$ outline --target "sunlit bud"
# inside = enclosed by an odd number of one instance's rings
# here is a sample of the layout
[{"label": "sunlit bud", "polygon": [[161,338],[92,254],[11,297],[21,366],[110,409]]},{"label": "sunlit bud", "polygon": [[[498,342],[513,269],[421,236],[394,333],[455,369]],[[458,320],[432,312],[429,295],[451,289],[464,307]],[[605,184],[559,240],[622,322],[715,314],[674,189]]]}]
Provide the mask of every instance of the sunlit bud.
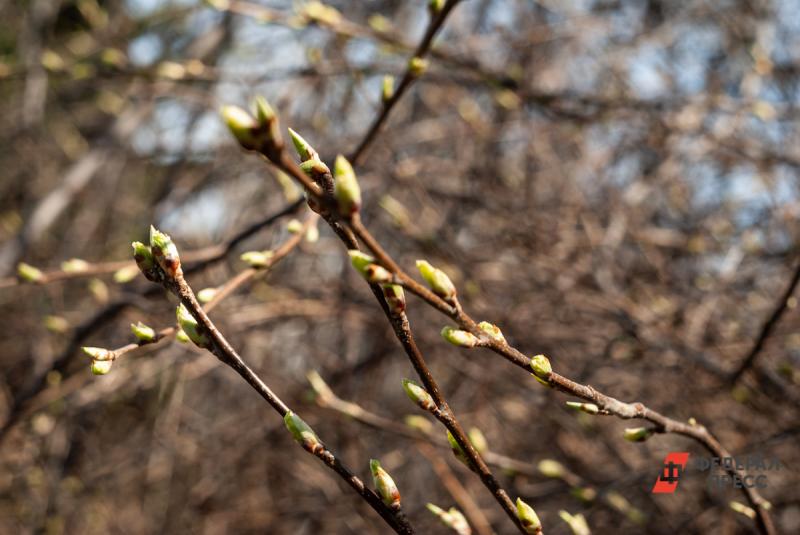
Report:
[{"label": "sunlit bud", "polygon": [[64,318],[60,316],[48,315],[43,318],[44,325],[49,331],[57,333],[62,333],[66,332],[69,328],[69,322]]},{"label": "sunlit bud", "polygon": [[336,397],[333,392],[324,380],[316,370],[310,370],[306,376],[312,388],[317,395],[317,400],[322,401],[335,398]]},{"label": "sunlit bud", "polygon": [[108,361],[113,360],[115,356],[113,351],[110,351],[104,348],[103,348],[85,346],[81,348],[85,354],[89,356],[96,361]]},{"label": "sunlit bud", "polygon": [[157,230],[151,224],[150,231],[150,242],[151,252],[155,260],[168,277],[174,278],[181,273],[181,267],[180,260],[177,248],[169,236],[166,234]]},{"label": "sunlit bud", "polygon": [[17,271],[18,277],[22,280],[26,282],[34,283],[39,282],[43,279],[44,275],[42,271],[26,263],[22,262],[17,265]]},{"label": "sunlit bud", "polygon": [[591,487],[575,487],[571,490],[571,494],[578,499],[585,502],[589,502],[593,501],[597,497],[597,493],[595,489]]},{"label": "sunlit bud", "polygon": [[464,515],[457,508],[450,508],[448,512],[430,502],[425,506],[430,512],[438,517],[443,524],[453,530],[458,535],[471,535],[472,531]]},{"label": "sunlit bud", "polygon": [[301,160],[302,161],[306,161],[319,158],[317,151],[302,137],[293,129],[287,128],[294,146]]},{"label": "sunlit bud", "polygon": [[736,501],[730,501],[729,506],[732,510],[745,516],[751,519],[756,519],[756,511],[752,508],[741,503]]},{"label": "sunlit bud", "polygon": [[422,409],[428,411],[436,410],[436,404],[432,397],[424,387],[409,379],[403,379],[402,382],[403,388],[407,396]]},{"label": "sunlit bud", "polygon": [[374,257],[357,250],[348,250],[348,254],[350,258],[352,266],[360,273],[364,276],[366,276],[366,271],[367,267],[375,262]]},{"label": "sunlit bud", "polygon": [[312,178],[323,175],[330,174],[330,169],[325,163],[318,159],[312,159],[301,162],[300,167],[305,173],[308,176]]},{"label": "sunlit bud", "polygon": [[248,150],[255,150],[257,147],[257,135],[258,123],[255,118],[246,111],[238,106],[226,105],[221,108],[220,111],[223,120],[231,132],[242,147]]},{"label": "sunlit bud", "polygon": [[317,0],[313,0],[304,5],[304,13],[308,18],[321,24],[325,24],[331,26],[337,26],[341,20],[341,13],[336,9]]},{"label": "sunlit bud", "polygon": [[92,360],[91,369],[92,374],[97,375],[104,375],[110,372],[113,362],[112,360],[104,360],[100,361],[96,360]]},{"label": "sunlit bud", "polygon": [[210,345],[210,339],[204,328],[200,325],[194,317],[184,305],[180,304],[176,310],[176,316],[180,327],[190,340],[198,346],[202,348],[208,348]]},{"label": "sunlit bud", "polygon": [[541,533],[541,523],[533,508],[522,500],[520,497],[516,499],[517,516],[526,533],[532,534]]},{"label": "sunlit bud", "polygon": [[647,520],[645,513],[635,507],[621,494],[615,491],[610,491],[606,493],[605,498],[609,505],[626,516],[631,522],[641,525],[645,524]]},{"label": "sunlit bud", "polygon": [[191,342],[191,341],[186,333],[183,329],[178,329],[175,335],[176,340],[181,343],[187,344]]},{"label": "sunlit bud", "polygon": [[540,473],[546,477],[553,478],[561,478],[565,475],[566,471],[561,463],[552,459],[543,459],[538,463],[537,467]]},{"label": "sunlit bud", "polygon": [[113,280],[118,283],[122,284],[133,280],[140,271],[139,265],[130,265],[121,268],[113,274]]},{"label": "sunlit bud", "polygon": [[403,287],[396,284],[384,284],[381,286],[384,297],[391,313],[397,315],[405,311],[406,304]]},{"label": "sunlit bud", "polygon": [[370,264],[365,271],[365,278],[371,283],[379,284],[391,282],[393,279],[393,274],[378,264]]},{"label": "sunlit bud", "polygon": [[132,243],[133,253],[134,259],[139,269],[145,276],[148,280],[157,281],[156,266],[155,261],[150,248],[142,243],[137,241]]},{"label": "sunlit bud", "polygon": [[319,231],[317,221],[313,221],[308,228],[305,238],[308,243],[316,243],[319,238]]},{"label": "sunlit bud", "polygon": [[408,65],[409,71],[412,76],[417,77],[421,76],[427,70],[428,66],[428,61],[422,58],[414,56],[410,59]]},{"label": "sunlit bud", "polygon": [[256,112],[256,119],[259,124],[264,124],[269,122],[276,118],[276,115],[273,109],[266,99],[262,96],[257,96],[254,100],[254,105]]},{"label": "sunlit bud", "polygon": [[293,234],[301,233],[303,229],[303,223],[296,219],[291,219],[287,224],[287,231]]},{"label": "sunlit bud", "polygon": [[638,427],[636,428],[627,428],[624,430],[623,437],[627,440],[633,442],[643,442],[649,438],[654,432],[651,428],[643,427]]},{"label": "sunlit bud", "polygon": [[493,340],[501,343],[505,343],[505,339],[503,335],[501,330],[495,325],[485,321],[481,321],[477,326],[483,331]]},{"label": "sunlit bud", "polygon": [[488,451],[489,447],[488,442],[484,434],[477,427],[473,427],[469,429],[467,434],[469,439],[473,446],[478,452],[482,454]]},{"label": "sunlit bud", "polygon": [[445,4],[445,0],[429,0],[428,7],[432,15],[437,15],[441,11]]},{"label": "sunlit bud", "polygon": [[284,417],[285,426],[290,432],[295,440],[300,444],[309,452],[314,453],[324,447],[319,439],[311,427],[292,411],[288,411]]},{"label": "sunlit bud", "polygon": [[218,291],[218,288],[208,287],[210,288],[205,288],[197,292],[197,297],[198,301],[205,304],[213,300],[216,295]]},{"label": "sunlit bud", "polygon": [[448,429],[447,434],[447,439],[453,453],[456,458],[468,467],[471,468],[469,460],[466,454],[460,445],[450,431]]},{"label": "sunlit bud", "polygon": [[588,414],[595,415],[599,413],[599,407],[595,404],[591,403],[587,403],[567,401],[569,402],[566,402],[567,406],[571,408]]},{"label": "sunlit bud", "polygon": [[532,368],[534,377],[542,384],[549,386],[549,382],[548,381],[550,373],[552,373],[552,368],[549,359],[543,355],[536,355],[531,360],[531,368]]},{"label": "sunlit bud", "polygon": [[690,417],[687,422],[691,426],[697,426],[697,421],[694,417]]},{"label": "sunlit bud", "polygon": [[370,459],[370,468],[376,489],[383,502],[387,505],[395,509],[399,508],[401,499],[400,493],[395,483],[391,477],[381,466],[378,460]]},{"label": "sunlit bud", "polygon": [[274,254],[273,251],[266,250],[268,251],[249,251],[244,253],[240,256],[241,260],[247,263],[250,267],[258,269],[268,267]]},{"label": "sunlit bud", "polygon": [[335,161],[334,174],[335,181],[334,188],[334,195],[337,201],[341,216],[349,216],[358,211],[361,204],[361,194],[359,185],[354,171],[351,165],[344,156],[338,155]]},{"label": "sunlit bud", "polygon": [[456,288],[448,276],[441,270],[434,267],[425,260],[417,260],[416,265],[422,277],[434,293],[446,299],[450,299],[456,295]]},{"label": "sunlit bud", "polygon": [[156,333],[154,329],[146,325],[141,322],[137,322],[136,324],[131,324],[131,329],[133,333],[137,339],[143,342],[153,342],[156,338]]},{"label": "sunlit bud", "polygon": [[91,278],[88,282],[87,286],[89,291],[96,300],[100,303],[107,303],[110,297],[110,293],[108,288],[106,284],[100,279],[96,278]]},{"label": "sunlit bud", "polygon": [[573,534],[574,535],[590,535],[591,532],[584,516],[580,514],[573,515],[561,509],[558,514],[561,519],[569,526]]},{"label": "sunlit bud", "polygon": [[409,427],[425,433],[428,433],[432,431],[433,427],[432,423],[426,418],[422,416],[416,415],[408,415],[404,417],[404,423]]},{"label": "sunlit bud", "polygon": [[393,97],[394,93],[394,85],[395,81],[393,76],[389,75],[385,75],[383,79],[382,84],[382,99],[384,103],[388,102]]},{"label": "sunlit bud", "polygon": [[89,270],[90,264],[84,260],[78,258],[74,258],[68,260],[61,263],[61,268],[63,272],[70,273],[80,273]]},{"label": "sunlit bud", "polygon": [[475,336],[467,331],[457,329],[450,326],[445,326],[441,331],[441,336],[447,341],[454,345],[465,348],[472,348],[479,344],[480,340]]}]

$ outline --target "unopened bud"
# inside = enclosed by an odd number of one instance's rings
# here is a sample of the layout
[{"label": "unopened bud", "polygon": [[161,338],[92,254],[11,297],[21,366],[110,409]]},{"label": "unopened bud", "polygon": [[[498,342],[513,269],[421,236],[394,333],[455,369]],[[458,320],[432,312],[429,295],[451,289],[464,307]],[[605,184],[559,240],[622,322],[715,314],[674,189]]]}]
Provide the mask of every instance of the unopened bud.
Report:
[{"label": "unopened bud", "polygon": [[62,334],[69,330],[70,324],[64,317],[52,315],[48,315],[43,318],[44,325],[49,331]]},{"label": "unopened bud", "polygon": [[113,364],[113,360],[93,360],[91,366],[91,370],[92,374],[97,375],[104,375],[109,373]]},{"label": "unopened bud", "polygon": [[475,336],[467,331],[457,329],[450,326],[445,326],[441,331],[441,336],[447,341],[456,346],[466,348],[472,348],[479,344],[480,340]]},{"label": "unopened bud", "polygon": [[493,340],[501,343],[505,343],[505,339],[503,334],[501,330],[495,325],[485,321],[481,321],[477,326],[483,331]]},{"label": "unopened bud", "polygon": [[541,533],[541,523],[533,508],[522,500],[520,497],[516,499],[517,516],[526,533],[533,534]]},{"label": "unopened bud", "polygon": [[552,372],[552,368],[549,359],[545,356],[540,354],[533,357],[532,356],[530,365],[533,371],[533,374],[537,381],[547,386],[551,386],[548,381],[549,377]]},{"label": "unopened bud", "polygon": [[448,429],[447,434],[447,439],[453,453],[456,458],[464,464],[471,469],[470,461],[465,452],[450,431]]},{"label": "unopened bud", "polygon": [[375,262],[374,257],[357,250],[348,250],[348,254],[350,258],[352,266],[360,273],[364,276],[366,276],[366,271],[367,267]]},{"label": "unopened bud", "polygon": [[381,286],[384,297],[391,313],[395,315],[399,315],[405,311],[406,304],[403,287],[396,284],[384,284]]},{"label": "unopened bud", "polygon": [[567,401],[569,402],[566,402],[567,406],[571,408],[588,414],[595,415],[599,413],[599,407],[595,404],[591,403],[587,403]]},{"label": "unopened bud", "polygon": [[371,256],[356,250],[348,250],[352,266],[366,279],[372,283],[387,283],[394,279],[392,273],[381,266],[375,263],[375,259]]},{"label": "unopened bud", "polygon": [[573,535],[590,535],[591,532],[585,518],[582,514],[573,515],[561,509],[558,514],[561,519],[569,526],[572,531]]},{"label": "unopened bud", "polygon": [[291,219],[287,224],[287,229],[288,233],[297,234],[303,231],[303,223],[296,219]]},{"label": "unopened bud", "polygon": [[441,270],[434,267],[425,260],[417,260],[416,265],[422,277],[434,293],[446,299],[450,299],[456,295],[456,288],[448,276]]},{"label": "unopened bud", "polygon": [[186,333],[183,329],[178,329],[175,335],[176,340],[181,343],[186,344],[190,343],[191,341]]},{"label": "unopened bud", "polygon": [[335,181],[334,188],[334,195],[338,204],[340,214],[344,216],[348,217],[355,213],[360,209],[361,201],[361,196],[360,187],[354,171],[351,165],[344,156],[338,155],[335,161],[334,174]]},{"label": "unopened bud", "polygon": [[458,535],[471,535],[472,531],[464,515],[457,508],[450,508],[448,512],[430,502],[425,506],[431,513],[438,517],[443,524],[453,530]]},{"label": "unopened bud", "polygon": [[267,268],[271,264],[271,259],[274,255],[273,251],[265,250],[267,251],[250,251],[243,253],[239,258],[251,267],[257,269]]},{"label": "unopened bud", "polygon": [[68,260],[61,263],[61,269],[66,273],[79,273],[87,271],[90,267],[90,264],[84,260],[78,258],[74,258]]},{"label": "unopened bud", "polygon": [[751,519],[756,519],[756,511],[752,508],[741,503],[736,501],[730,501],[729,506],[732,510],[745,516]]},{"label": "unopened bud", "polygon": [[302,137],[293,129],[287,128],[294,146],[302,162],[310,160],[318,160],[319,156],[316,150]]},{"label": "unopened bud", "polygon": [[393,281],[393,274],[378,264],[371,264],[366,268],[365,275],[368,282],[376,284],[388,283]]},{"label": "unopened bud", "polygon": [[197,297],[198,301],[205,304],[209,302],[214,299],[218,292],[218,288],[208,287],[210,288],[205,288],[197,292]]},{"label": "unopened bud", "polygon": [[181,273],[181,267],[180,260],[177,248],[170,237],[166,234],[157,230],[151,224],[150,231],[150,245],[153,258],[166,274],[169,278],[174,278]]},{"label": "unopened bud", "polygon": [[434,16],[438,14],[443,8],[445,4],[445,0],[429,0],[428,6],[430,13]]},{"label": "unopened bud", "polygon": [[316,453],[320,449],[324,447],[314,431],[308,424],[293,412],[289,410],[284,417],[284,422],[286,427],[297,442],[303,446],[303,448],[312,453]]},{"label": "unopened bud", "polygon": [[597,496],[597,492],[594,488],[590,487],[575,487],[571,490],[571,494],[578,499],[585,502],[590,502],[594,500]]},{"label": "unopened bud", "polygon": [[563,465],[558,461],[551,459],[543,459],[538,463],[537,468],[542,475],[551,478],[561,478],[565,475],[566,471]]},{"label": "unopened bud", "polygon": [[627,428],[624,430],[623,437],[627,440],[633,442],[643,442],[653,435],[654,432],[652,428],[642,427],[638,427],[636,428]]},{"label": "unopened bud", "polygon": [[181,303],[176,310],[176,316],[180,327],[189,339],[199,347],[204,348],[210,347],[210,339],[205,330],[198,322],[185,306]]},{"label": "unopened bud", "polygon": [[138,241],[132,243],[133,252],[133,256],[137,266],[147,279],[153,281],[157,281],[156,264],[150,247]]},{"label": "unopened bud", "polygon": [[318,159],[312,159],[301,162],[300,167],[305,173],[305,174],[313,179],[317,180],[317,177],[330,174],[330,169],[325,163]]},{"label": "unopened bud", "polygon": [[433,398],[423,386],[409,379],[403,379],[402,382],[403,388],[407,396],[422,409],[428,411],[432,411],[436,409],[436,404]]},{"label": "unopened bud", "polygon": [[22,262],[17,265],[17,271],[18,277],[22,280],[26,282],[32,283],[36,283],[42,281],[44,275],[42,271],[26,263]]},{"label": "unopened bud", "polygon": [[135,278],[138,273],[139,275],[140,269],[138,265],[128,265],[117,270],[113,275],[113,280],[117,283],[121,284],[129,282]]},{"label": "unopened bud", "polygon": [[404,422],[409,428],[415,429],[424,433],[428,433],[432,431],[433,427],[432,423],[426,418],[422,416],[416,415],[406,415],[404,418]]},{"label": "unopened bud", "polygon": [[378,493],[384,503],[394,509],[399,509],[401,498],[400,493],[395,483],[389,474],[381,466],[379,460],[370,459],[370,468],[375,486]]},{"label": "unopened bud", "polygon": [[254,100],[254,105],[256,112],[256,119],[259,124],[263,125],[277,118],[273,109],[266,99],[262,96],[257,96]]},{"label": "unopened bud", "polygon": [[257,147],[257,135],[258,123],[255,118],[246,111],[238,106],[226,105],[221,108],[220,111],[223,120],[231,132],[242,147],[248,150],[255,150]]},{"label": "unopened bud", "polygon": [[114,359],[115,355],[113,351],[110,351],[104,348],[84,346],[82,350],[85,354],[89,356],[95,361],[110,361]]},{"label": "unopened bud", "polygon": [[488,451],[489,447],[488,442],[484,434],[476,427],[471,427],[468,432],[468,437],[475,450],[482,454]]},{"label": "unopened bud", "polygon": [[131,324],[131,329],[133,333],[137,339],[143,342],[153,342],[156,338],[157,334],[154,329],[146,325],[141,322],[137,322],[136,324]]},{"label": "unopened bud", "polygon": [[389,75],[385,75],[383,79],[382,84],[382,101],[385,103],[391,100],[394,94],[394,85],[395,81],[393,76]]},{"label": "unopened bud", "polygon": [[418,77],[425,73],[428,67],[428,61],[422,58],[414,56],[410,59],[408,64],[408,68],[410,73],[413,77]]}]

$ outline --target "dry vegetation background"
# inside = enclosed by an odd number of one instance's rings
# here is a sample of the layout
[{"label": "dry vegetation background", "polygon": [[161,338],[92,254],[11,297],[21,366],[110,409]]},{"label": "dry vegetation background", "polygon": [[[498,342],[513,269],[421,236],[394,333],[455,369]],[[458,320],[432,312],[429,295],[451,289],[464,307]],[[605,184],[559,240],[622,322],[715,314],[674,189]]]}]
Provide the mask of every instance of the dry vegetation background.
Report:
[{"label": "dry vegetation background", "polygon": [[[428,71],[396,107],[385,129],[356,168],[364,194],[363,220],[407,271],[422,257],[449,272],[470,315],[499,324],[509,341],[528,354],[547,353],[556,370],[625,401],[637,400],[676,419],[698,418],[736,455],[761,453],[785,463],[763,490],[781,532],[800,533],[799,447],[800,321],[796,297],[784,298],[798,276],[800,9],[796,1],[529,1],[465,0],[454,10],[436,43]],[[241,379],[206,352],[170,340],[126,354],[106,377],[93,377],[80,345],[114,348],[133,341],[128,325],[139,320],[159,329],[174,323],[174,301],[140,276],[122,285],[112,278],[117,265],[100,264],[97,274],[36,285],[15,282],[16,263],[24,261],[50,273],[71,257],[100,263],[130,259],[130,241],[143,239],[151,222],[171,234],[183,253],[226,243],[244,229],[287,206],[298,194],[256,156],[242,153],[217,116],[220,103],[246,104],[256,93],[268,96],[285,124],[302,133],[327,161],[356,147],[378,109],[383,75],[400,75],[427,22],[426,1],[330,1],[344,18],[313,21],[305,2],[276,0],[256,3],[135,0],[34,0],[0,3],[0,348],[0,533],[386,533],[378,517],[323,466],[294,445],[281,422]],[[305,374],[316,369],[337,395],[397,424],[418,411],[404,396],[399,380],[414,375],[388,324],[332,233],[321,223],[319,240],[305,242],[267,274],[223,301],[211,317],[262,377],[300,412],[347,464],[368,479],[367,459],[379,457],[400,486],[405,509],[420,533],[445,533],[424,503],[463,507],[466,495],[489,523],[481,532],[512,533],[514,529],[479,481],[443,448],[365,424],[316,403]],[[556,511],[583,512],[595,533],[745,533],[755,524],[727,507],[741,492],[706,488],[701,473],[688,472],[674,497],[649,494],[667,451],[706,455],[696,443],[675,435],[657,435],[641,445],[622,440],[622,430],[637,423],[569,411],[566,396],[544,387],[491,352],[450,347],[438,334],[447,319],[409,295],[408,313],[420,345],[463,426],[482,429],[491,451],[517,460],[516,469],[494,468],[505,488],[536,506],[547,533],[568,533]],[[266,226],[187,277],[195,289],[217,286],[245,268],[240,252],[277,246],[287,238],[288,216]],[[536,469],[542,459],[558,459],[572,474],[564,480],[547,478]],[[598,497],[585,503],[571,495],[574,486],[594,488]],[[751,352],[754,360],[735,384],[729,378]],[[757,352],[751,351],[767,323],[771,326]]]}]

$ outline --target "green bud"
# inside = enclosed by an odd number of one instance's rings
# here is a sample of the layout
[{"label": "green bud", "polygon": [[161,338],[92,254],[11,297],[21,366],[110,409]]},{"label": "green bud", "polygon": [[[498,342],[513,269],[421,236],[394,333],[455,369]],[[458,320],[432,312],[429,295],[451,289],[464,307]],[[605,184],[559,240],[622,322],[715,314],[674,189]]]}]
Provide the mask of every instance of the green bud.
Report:
[{"label": "green bud", "polygon": [[384,284],[381,286],[384,297],[391,313],[395,315],[399,315],[405,311],[406,304],[403,287],[401,285],[393,284]]},{"label": "green bud", "polygon": [[476,427],[471,427],[468,432],[468,437],[475,450],[482,454],[489,450],[488,442],[484,434]]},{"label": "green bud", "polygon": [[464,515],[457,508],[450,508],[448,512],[430,502],[425,506],[431,513],[438,517],[443,524],[453,530],[458,535],[471,535],[472,531]]},{"label": "green bud", "polygon": [[424,74],[428,67],[428,61],[422,58],[414,56],[410,59],[408,64],[408,68],[410,73],[413,77],[418,77]]},{"label": "green bud", "polygon": [[541,533],[541,523],[533,508],[522,500],[520,497],[516,499],[517,516],[526,533],[533,534]]},{"label": "green bud", "polygon": [[191,342],[191,341],[186,333],[183,329],[178,329],[175,335],[176,340],[181,343],[187,344]]},{"label": "green bud", "polygon": [[104,348],[102,348],[85,346],[81,348],[85,354],[89,356],[95,361],[112,361],[115,357],[115,353]]},{"label": "green bud", "polygon": [[91,370],[92,374],[97,375],[104,375],[109,373],[113,364],[113,360],[92,360]]},{"label": "green bud", "polygon": [[379,495],[384,503],[394,509],[399,509],[401,498],[400,493],[395,483],[389,474],[381,466],[378,460],[370,459],[370,468],[373,478],[374,484]]},{"label": "green bud", "polygon": [[483,331],[494,341],[502,343],[506,342],[501,330],[495,325],[485,321],[481,321],[477,326]]},{"label": "green bud", "polygon": [[540,473],[546,477],[553,478],[561,478],[565,475],[566,471],[563,465],[558,461],[551,459],[543,459],[538,463],[537,467]]},{"label": "green bud", "polygon": [[312,159],[301,162],[300,167],[305,173],[308,176],[314,179],[319,176],[330,174],[330,169],[325,163],[320,160],[316,159]]},{"label": "green bud", "polygon": [[[140,269],[138,265],[130,265],[121,268],[113,274],[113,280],[118,283],[121,284],[129,282],[135,278],[138,273],[139,275]],[[149,248],[148,251],[149,254]]]},{"label": "green bud", "polygon": [[436,409],[436,403],[432,397],[423,386],[409,379],[403,379],[402,382],[403,388],[408,398],[424,410],[428,411],[432,411]]},{"label": "green bud", "polygon": [[316,243],[319,238],[319,231],[318,226],[315,220],[308,228],[305,238],[308,243]]},{"label": "green bud", "polygon": [[430,421],[426,418],[422,416],[416,415],[406,415],[404,418],[404,423],[409,427],[425,433],[432,432],[433,426]]},{"label": "green bud", "polygon": [[288,233],[297,234],[303,231],[303,223],[296,219],[291,219],[287,224],[287,229]]},{"label": "green bud", "polygon": [[151,281],[158,281],[155,260],[149,247],[140,242],[137,241],[132,243],[133,255],[135,261],[138,268],[147,279]]},{"label": "green bud", "polygon": [[152,256],[168,277],[173,278],[181,274],[181,267],[180,260],[177,248],[169,236],[166,234],[157,230],[151,224],[150,231],[150,244]]},{"label": "green bud", "polygon": [[572,531],[573,535],[590,535],[591,532],[584,516],[580,514],[573,515],[561,509],[558,514],[561,519],[566,522]]},{"label": "green bud", "polygon": [[751,519],[751,520],[756,518],[756,511],[752,508],[741,503],[736,501],[730,501],[729,506],[732,510],[747,517]]},{"label": "green bud", "polygon": [[365,275],[368,282],[378,284],[388,283],[393,281],[393,274],[378,264],[370,264],[365,271]]},{"label": "green bud", "polygon": [[456,294],[456,288],[448,276],[441,270],[434,267],[425,260],[417,260],[416,265],[422,277],[434,293],[446,299],[452,299]]},{"label": "green bud", "polygon": [[257,136],[258,122],[246,111],[240,107],[229,105],[221,107],[220,112],[223,120],[231,132],[242,147],[248,150],[255,150],[257,147]]},{"label": "green bud", "polygon": [[395,81],[393,76],[389,75],[385,75],[383,79],[382,84],[382,101],[385,103],[389,101],[393,97],[394,93],[394,85]]},{"label": "green bud", "polygon": [[79,273],[87,271],[90,267],[90,264],[84,260],[78,258],[74,258],[68,260],[61,263],[61,269],[66,273]]},{"label": "green bud", "polygon": [[445,326],[441,331],[441,336],[447,341],[456,346],[464,348],[472,348],[479,344],[480,340],[475,336],[467,331],[457,329],[450,326]]},{"label": "green bud", "polygon": [[595,404],[591,403],[587,403],[567,401],[569,402],[566,402],[567,406],[574,409],[588,414],[595,415],[599,413],[599,407]]},{"label": "green bud", "polygon": [[44,326],[50,331],[56,333],[62,334],[69,330],[70,325],[68,321],[64,318],[60,316],[50,315],[46,315],[43,319]]},{"label": "green bud", "polygon": [[360,209],[361,201],[361,194],[359,185],[354,171],[351,165],[344,156],[338,155],[335,161],[334,174],[335,181],[334,188],[334,195],[337,201],[339,209],[341,215],[348,217],[355,213]]},{"label": "green bud", "polygon": [[367,267],[375,262],[374,257],[357,250],[348,250],[348,254],[350,257],[351,263],[356,270],[364,276],[366,276],[366,271]]},{"label": "green bud", "polygon": [[626,440],[633,442],[643,442],[653,435],[654,432],[653,429],[645,427],[639,427],[635,428],[625,428],[623,436]]},{"label": "green bud", "polygon": [[157,334],[154,329],[146,325],[141,322],[137,322],[136,324],[131,324],[131,329],[133,333],[137,339],[143,342],[151,342],[155,341]]},{"label": "green bud", "polygon": [[210,347],[211,342],[209,337],[205,330],[198,322],[185,306],[181,303],[176,309],[176,316],[180,327],[189,339],[199,347],[204,348]]},{"label": "green bud", "polygon": [[530,364],[535,378],[541,383],[547,386],[551,386],[548,381],[549,377],[552,372],[552,368],[549,359],[543,355],[540,354],[533,357]]},{"label": "green bud", "polygon": [[428,6],[430,12],[433,16],[437,15],[443,8],[445,4],[445,0],[429,0]]},{"label": "green bud", "polygon": [[250,251],[243,253],[240,257],[241,260],[245,262],[251,267],[257,269],[267,268],[271,264],[271,259],[274,255],[273,251],[265,250],[267,251]]},{"label": "green bud", "polygon": [[198,301],[204,304],[209,302],[214,299],[218,292],[218,288],[208,287],[210,288],[205,288],[201,290],[197,293],[197,297]]},{"label": "green bud", "polygon": [[324,447],[319,439],[313,430],[309,425],[293,412],[289,410],[284,417],[285,425],[296,441],[303,446],[303,448],[312,453],[315,453]]},{"label": "green bud", "polygon": [[256,119],[259,124],[264,125],[277,118],[273,109],[266,99],[262,96],[257,96],[254,100],[254,105],[256,112]]},{"label": "green bud", "polygon": [[591,487],[573,487],[570,492],[573,496],[578,499],[585,502],[591,502],[597,497],[597,493],[595,489]]},{"label": "green bud", "polygon": [[26,282],[33,283],[41,282],[44,276],[43,272],[36,268],[24,262],[20,262],[17,267],[17,271],[18,277],[22,280]]},{"label": "green bud", "polygon": [[317,152],[307,141],[291,128],[287,128],[294,146],[302,162],[310,160],[319,159],[319,156]]},{"label": "green bud", "polygon": [[447,434],[447,439],[453,453],[456,458],[464,464],[471,469],[470,463],[469,459],[459,443],[457,441],[450,431],[448,429]]}]

